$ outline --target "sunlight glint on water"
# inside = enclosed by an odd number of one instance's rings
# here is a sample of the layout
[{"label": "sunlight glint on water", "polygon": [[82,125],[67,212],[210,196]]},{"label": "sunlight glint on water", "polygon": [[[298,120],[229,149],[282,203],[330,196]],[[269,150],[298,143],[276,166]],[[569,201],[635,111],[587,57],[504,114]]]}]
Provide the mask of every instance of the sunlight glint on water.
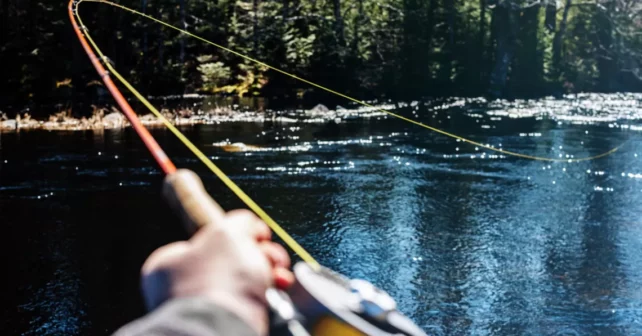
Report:
[{"label": "sunlight glint on water", "polygon": [[[456,99],[432,104],[431,111],[423,104],[406,104],[399,113],[419,116],[421,121],[485,144],[531,155],[559,158],[579,158],[602,153],[627,141],[617,153],[597,161],[545,163],[513,158],[447,138],[396,120],[364,120],[309,124],[233,123],[182,128],[191,139],[323,264],[349,276],[370,280],[397,298],[400,309],[431,333],[447,335],[497,335],[642,334],[642,222],[642,170],[639,159],[639,131],[642,127],[642,95],[581,95],[559,99],[507,102]],[[11,231],[1,244],[12,257],[6,261],[13,292],[8,293],[2,312],[9,322],[2,327],[11,334],[106,334],[142,313],[137,278],[139,265],[156,246],[185,237],[160,197],[161,174],[130,129],[96,135],[89,132],[63,133],[29,132],[2,134],[2,157],[0,161],[0,210],[4,227]],[[201,175],[210,193],[227,209],[243,206],[163,129],[152,130],[178,167],[191,168]]]}]

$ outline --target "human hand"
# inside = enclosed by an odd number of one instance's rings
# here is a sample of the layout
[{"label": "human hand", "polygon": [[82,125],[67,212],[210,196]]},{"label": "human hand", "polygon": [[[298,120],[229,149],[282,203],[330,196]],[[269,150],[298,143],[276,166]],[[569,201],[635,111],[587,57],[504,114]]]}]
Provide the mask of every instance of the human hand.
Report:
[{"label": "human hand", "polygon": [[[191,220],[203,221],[208,223],[196,223],[196,227],[202,227],[189,241],[172,243],[156,250],[147,260],[142,269],[142,289],[148,309],[154,309],[169,299],[183,297],[203,297],[236,314],[262,335],[266,335],[268,330],[267,303],[265,299],[265,291],[272,286],[283,289],[289,287],[295,279],[289,270],[290,258],[282,246],[270,241],[272,231],[257,217],[248,210],[238,210],[224,214],[220,208],[212,210],[213,201],[208,197],[211,204],[200,202],[201,206],[196,212],[210,213],[205,216],[192,216]],[[180,171],[173,177],[193,183],[195,176],[192,172]],[[187,201],[173,202],[188,212],[194,199]]]}]

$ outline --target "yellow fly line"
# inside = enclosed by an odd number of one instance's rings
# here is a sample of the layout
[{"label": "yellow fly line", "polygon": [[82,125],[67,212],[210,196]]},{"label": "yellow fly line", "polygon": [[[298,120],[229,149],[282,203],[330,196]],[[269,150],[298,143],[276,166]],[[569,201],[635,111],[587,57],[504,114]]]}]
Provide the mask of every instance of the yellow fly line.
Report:
[{"label": "yellow fly line", "polygon": [[[306,262],[315,268],[319,267],[318,262],[300,245],[251,198],[166,118],[138,91],[108,62],[102,62],[112,74],[138,99],[191,151],[235,194],[269,226],[279,238]],[[554,162],[578,162],[592,160],[607,156],[618,150],[621,145],[606,152],[598,155],[582,158],[563,159],[540,157],[503,150],[471,140],[400,115],[377,107],[335,91],[264,63],[255,59],[205,39],[201,37],[145,14],[116,3],[104,0],[81,0],[77,2],[76,9],[83,2],[98,2],[107,4],[144,17],[158,23],[250,61],[295,79],[354,102],[387,114],[391,116],[455,139],[483,148],[510,156],[534,160]],[[106,58],[85,28],[84,34],[101,59],[105,60]],[[85,27],[77,9],[75,14],[81,26]]]},{"label": "yellow fly line", "polygon": [[246,55],[223,46],[208,40],[183,29],[177,27],[151,16],[119,4],[104,0],[80,0],[80,2],[95,2],[104,3],[124,10],[143,17],[175,30],[225,51],[282,74],[351,101],[413,124],[428,129],[432,131],[458,140],[466,143],[509,156],[517,157],[526,159],[551,162],[566,162],[570,163],[594,160],[600,158],[610,155],[617,151],[622,145],[600,154],[582,158],[570,158],[570,159],[542,157],[525,154],[509,151],[478,142],[472,140],[425,124],[420,122],[386,110],[377,107],[373,105],[333,90],[290,73],[272,66]]},{"label": "yellow fly line", "polygon": [[[277,223],[248,195],[235,183],[182,133],[166,118],[141,94],[123,77],[119,73],[109,62],[104,62],[109,71],[151,111],[185,146],[189,149],[235,194],[253,211],[273,230],[278,237],[307,263],[313,268],[318,269],[320,264],[300,245]],[[105,56],[85,28],[84,34],[99,56],[104,60]],[[85,27],[77,9],[76,13],[80,26]],[[84,1],[80,0],[77,5]]]}]

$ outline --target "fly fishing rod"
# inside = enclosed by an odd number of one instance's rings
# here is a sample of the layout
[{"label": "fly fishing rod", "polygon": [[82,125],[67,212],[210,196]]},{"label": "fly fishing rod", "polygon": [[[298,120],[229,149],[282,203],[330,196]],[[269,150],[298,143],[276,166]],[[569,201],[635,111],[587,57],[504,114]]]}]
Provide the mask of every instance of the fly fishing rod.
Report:
[{"label": "fly fishing rod", "polygon": [[[293,269],[296,281],[286,292],[272,288],[266,291],[266,299],[270,308],[270,335],[316,336],[343,336],[362,335],[385,336],[401,335],[414,336],[426,336],[424,332],[409,319],[398,311],[394,300],[388,294],[366,281],[349,279],[321,266],[313,266],[303,262],[298,262]],[[166,177],[162,193],[172,207],[180,216],[188,231],[192,234],[205,225],[216,225],[221,222],[225,214],[221,207],[208,195],[197,175],[191,171],[182,169]]]},{"label": "fly fishing rod", "polygon": [[[203,160],[222,181],[263,219],[282,240],[305,261],[294,265],[295,282],[287,292],[271,288],[266,293],[266,298],[271,310],[271,333],[299,336],[367,335],[382,336],[402,335],[413,336],[424,336],[424,332],[409,319],[398,311],[394,300],[386,293],[365,280],[351,280],[319,265],[309,254],[213,163],[209,160],[175,128],[169,124],[168,126],[191,149]],[[69,0],[68,11],[70,21],[82,46],[96,70],[116,102],[164,173],[163,196],[180,216],[190,235],[204,225],[216,225],[224,215],[224,211],[207,193],[200,179],[192,171],[178,170],[137,116],[127,101],[111,79],[110,74],[102,65],[107,60],[89,35],[78,14],[77,6],[81,1]],[[108,62],[104,64],[120,79],[119,75]],[[91,44],[101,57],[96,56]]]}]

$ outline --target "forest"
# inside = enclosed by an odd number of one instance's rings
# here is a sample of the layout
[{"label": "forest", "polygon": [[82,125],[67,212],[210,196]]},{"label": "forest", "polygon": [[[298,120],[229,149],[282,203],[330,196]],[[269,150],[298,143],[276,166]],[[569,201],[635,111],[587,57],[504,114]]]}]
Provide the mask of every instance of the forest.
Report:
[{"label": "forest", "polygon": [[[494,98],[538,97],[576,92],[642,91],[642,2],[638,0],[158,0],[125,0],[118,2],[271,65],[359,99],[407,100],[454,96],[484,96]],[[314,88],[131,13],[103,4],[87,2],[80,5],[80,12],[89,32],[117,68],[142,92],[150,96],[177,95],[192,93],[245,97],[265,97],[275,109],[303,104],[336,103],[337,99]],[[44,115],[63,109],[71,109],[75,115],[87,113],[89,104],[112,104],[68,22],[66,0],[0,0],[0,63],[2,67],[0,86],[0,111],[10,115],[28,110],[35,115]]]}]

